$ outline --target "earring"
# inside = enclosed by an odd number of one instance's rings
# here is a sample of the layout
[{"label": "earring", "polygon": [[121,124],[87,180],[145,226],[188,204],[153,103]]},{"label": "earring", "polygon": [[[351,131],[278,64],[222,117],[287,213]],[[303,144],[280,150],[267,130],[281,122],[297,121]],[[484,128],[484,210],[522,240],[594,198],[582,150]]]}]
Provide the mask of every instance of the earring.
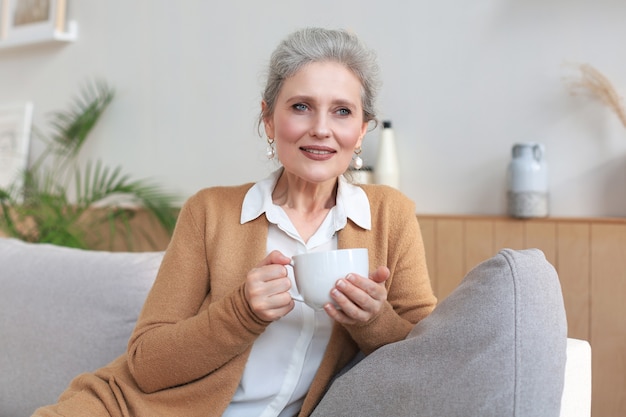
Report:
[{"label": "earring", "polygon": [[274,159],[275,156],[274,139],[268,137],[267,140],[268,145],[266,151],[266,155],[269,160]]},{"label": "earring", "polygon": [[355,148],[354,154],[352,158],[352,166],[357,170],[361,169],[363,166],[363,161],[361,157],[359,155],[361,154],[362,150],[361,148],[357,148],[356,150]]}]

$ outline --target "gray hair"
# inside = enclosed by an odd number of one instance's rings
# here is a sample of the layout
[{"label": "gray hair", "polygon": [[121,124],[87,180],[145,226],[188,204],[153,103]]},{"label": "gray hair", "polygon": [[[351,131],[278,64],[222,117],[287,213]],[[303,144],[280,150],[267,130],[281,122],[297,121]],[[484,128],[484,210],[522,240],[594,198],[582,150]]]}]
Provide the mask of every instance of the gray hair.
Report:
[{"label": "gray hair", "polygon": [[374,51],[367,48],[354,33],[343,30],[334,30],[319,28],[304,28],[291,34],[280,43],[271,56],[268,71],[266,86],[262,97],[266,104],[265,111],[260,114],[258,123],[260,127],[264,119],[273,115],[277,98],[285,80],[293,75],[306,64],[317,62],[332,61],[342,64],[353,73],[360,81],[362,87],[361,98],[363,110],[363,120],[367,122],[374,121],[377,125],[376,108],[376,99],[380,85],[379,74],[379,69]]}]

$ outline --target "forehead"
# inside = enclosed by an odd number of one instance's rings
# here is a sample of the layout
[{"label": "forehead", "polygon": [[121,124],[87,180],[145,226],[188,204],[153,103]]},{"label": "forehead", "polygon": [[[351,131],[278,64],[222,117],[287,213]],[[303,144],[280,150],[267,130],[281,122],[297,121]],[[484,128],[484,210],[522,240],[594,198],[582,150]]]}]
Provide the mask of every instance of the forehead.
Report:
[{"label": "forehead", "polygon": [[360,102],[362,87],[361,81],[349,68],[342,64],[334,61],[324,61],[320,62],[314,62],[307,64],[301,68],[291,76],[284,80],[281,90],[280,95],[308,94],[329,96],[334,95],[349,97]]}]

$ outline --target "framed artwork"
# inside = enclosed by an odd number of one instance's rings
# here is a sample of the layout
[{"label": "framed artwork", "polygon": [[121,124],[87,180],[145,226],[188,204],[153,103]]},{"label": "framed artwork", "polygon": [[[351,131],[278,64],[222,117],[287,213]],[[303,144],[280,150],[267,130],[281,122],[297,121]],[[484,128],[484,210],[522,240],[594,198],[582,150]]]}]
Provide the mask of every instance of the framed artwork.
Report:
[{"label": "framed artwork", "polygon": [[0,107],[0,188],[7,188],[18,179],[20,174],[27,166],[29,149],[33,107],[31,102],[24,103],[26,104],[4,107]]},{"label": "framed artwork", "polygon": [[0,41],[5,40],[7,32],[8,22],[9,22],[8,15],[8,0],[0,0]]},{"label": "framed artwork", "polygon": [[2,3],[2,18],[4,22],[0,34],[4,35],[3,40],[14,42],[25,42],[37,40],[48,37],[55,32],[65,32],[65,24],[66,0],[0,0]]}]

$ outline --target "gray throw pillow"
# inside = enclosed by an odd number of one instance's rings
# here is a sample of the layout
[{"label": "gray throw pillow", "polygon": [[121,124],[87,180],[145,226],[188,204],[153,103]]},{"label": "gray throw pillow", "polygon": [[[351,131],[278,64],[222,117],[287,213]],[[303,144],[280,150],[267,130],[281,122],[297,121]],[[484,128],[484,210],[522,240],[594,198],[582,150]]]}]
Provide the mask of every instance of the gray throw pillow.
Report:
[{"label": "gray throw pillow", "polygon": [[0,417],[28,417],[40,406],[56,402],[59,395],[76,375],[99,368],[125,352],[127,343],[148,292],[154,280],[163,255],[159,252],[133,253],[119,253],[80,250],[44,244],[29,244],[18,240],[0,238]]},{"label": "gray throw pillow", "polygon": [[314,417],[379,417],[383,416],[448,417],[488,416],[543,417],[558,417],[563,386],[566,354],[567,326],[560,284],[555,270],[546,260],[542,252],[536,249],[518,251],[503,249],[499,254],[475,267],[452,293],[427,317],[417,324],[405,340],[382,347],[364,359],[335,381],[313,414]]}]

